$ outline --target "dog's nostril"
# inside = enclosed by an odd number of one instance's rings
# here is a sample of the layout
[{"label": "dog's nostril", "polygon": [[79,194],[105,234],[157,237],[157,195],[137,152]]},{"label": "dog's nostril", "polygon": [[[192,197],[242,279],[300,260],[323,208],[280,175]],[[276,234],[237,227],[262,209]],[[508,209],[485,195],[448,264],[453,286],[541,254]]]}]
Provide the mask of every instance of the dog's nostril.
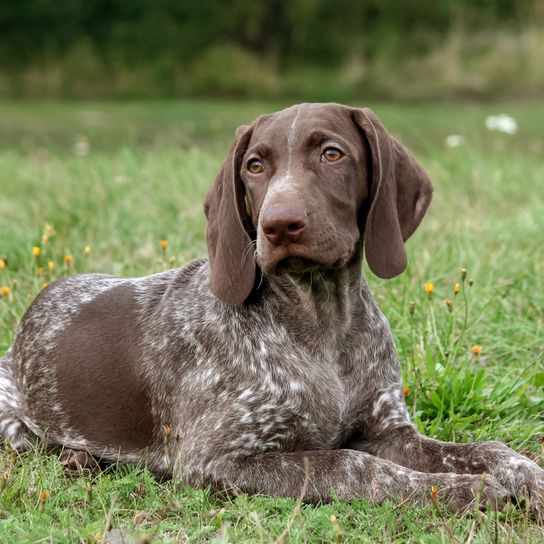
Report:
[{"label": "dog's nostril", "polygon": [[303,228],[304,228],[304,224],[300,223],[290,223],[287,228],[289,232],[295,232]]}]

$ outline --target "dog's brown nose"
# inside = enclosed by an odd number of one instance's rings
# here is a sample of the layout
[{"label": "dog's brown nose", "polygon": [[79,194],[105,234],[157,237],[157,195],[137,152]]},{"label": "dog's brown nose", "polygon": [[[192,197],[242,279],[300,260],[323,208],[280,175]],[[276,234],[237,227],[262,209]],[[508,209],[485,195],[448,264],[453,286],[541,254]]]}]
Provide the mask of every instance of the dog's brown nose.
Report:
[{"label": "dog's brown nose", "polygon": [[261,223],[265,236],[272,244],[277,245],[292,243],[297,242],[301,239],[306,226],[306,211],[298,205],[276,205],[268,208],[263,215]]}]

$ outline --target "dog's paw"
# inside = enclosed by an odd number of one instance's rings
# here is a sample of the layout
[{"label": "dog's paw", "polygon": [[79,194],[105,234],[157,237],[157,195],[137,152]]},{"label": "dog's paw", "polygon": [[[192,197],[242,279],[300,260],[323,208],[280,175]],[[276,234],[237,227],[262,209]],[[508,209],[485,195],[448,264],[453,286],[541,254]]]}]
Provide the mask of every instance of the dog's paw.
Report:
[{"label": "dog's paw", "polygon": [[502,510],[506,503],[512,498],[512,494],[493,477],[487,474],[475,475],[462,474],[460,475],[444,475],[443,481],[437,481],[437,484],[431,490],[431,499],[435,498],[446,504],[453,510],[458,513],[464,513],[476,509],[480,510],[493,509]]},{"label": "dog's paw", "polygon": [[525,503],[538,522],[544,523],[544,470],[528,458],[514,451],[501,442],[485,442],[478,445],[473,456],[474,461],[485,465],[487,471],[495,477],[511,494],[514,500],[519,503]]},{"label": "dog's paw", "polygon": [[67,475],[74,476],[89,475],[94,471],[99,470],[99,465],[93,456],[86,452],[81,450],[64,449],[59,455],[59,460]]}]

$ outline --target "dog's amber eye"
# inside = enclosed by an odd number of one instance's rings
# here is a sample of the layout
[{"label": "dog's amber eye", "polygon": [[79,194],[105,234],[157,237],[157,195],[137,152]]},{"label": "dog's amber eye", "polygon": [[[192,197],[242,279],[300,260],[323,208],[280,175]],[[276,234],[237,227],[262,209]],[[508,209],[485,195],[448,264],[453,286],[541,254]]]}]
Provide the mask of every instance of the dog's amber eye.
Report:
[{"label": "dog's amber eye", "polygon": [[248,163],[247,165],[247,169],[253,174],[259,174],[263,172],[264,170],[264,166],[260,160],[258,159],[251,159]]},{"label": "dog's amber eye", "polygon": [[327,147],[323,152],[321,156],[327,161],[330,162],[335,162],[337,161],[344,156],[344,153],[338,149],[333,147]]}]

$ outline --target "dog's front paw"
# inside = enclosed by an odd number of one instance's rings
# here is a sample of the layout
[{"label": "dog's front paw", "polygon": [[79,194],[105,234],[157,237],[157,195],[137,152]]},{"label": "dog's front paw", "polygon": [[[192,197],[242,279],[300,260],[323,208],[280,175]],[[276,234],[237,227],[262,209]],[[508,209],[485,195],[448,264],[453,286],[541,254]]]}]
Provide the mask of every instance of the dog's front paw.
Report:
[{"label": "dog's front paw", "polygon": [[501,442],[486,442],[477,445],[473,455],[473,462],[485,466],[485,470],[494,476],[512,495],[517,502],[526,502],[537,521],[544,524],[544,470],[528,458],[514,451]]},{"label": "dog's front paw", "polygon": [[511,493],[504,487],[493,477],[487,474],[477,475],[464,474],[462,475],[445,475],[440,479],[431,488],[431,499],[437,499],[441,502],[445,503],[457,513],[464,513],[475,508],[482,510],[489,509],[496,509],[501,510],[511,497]]}]

